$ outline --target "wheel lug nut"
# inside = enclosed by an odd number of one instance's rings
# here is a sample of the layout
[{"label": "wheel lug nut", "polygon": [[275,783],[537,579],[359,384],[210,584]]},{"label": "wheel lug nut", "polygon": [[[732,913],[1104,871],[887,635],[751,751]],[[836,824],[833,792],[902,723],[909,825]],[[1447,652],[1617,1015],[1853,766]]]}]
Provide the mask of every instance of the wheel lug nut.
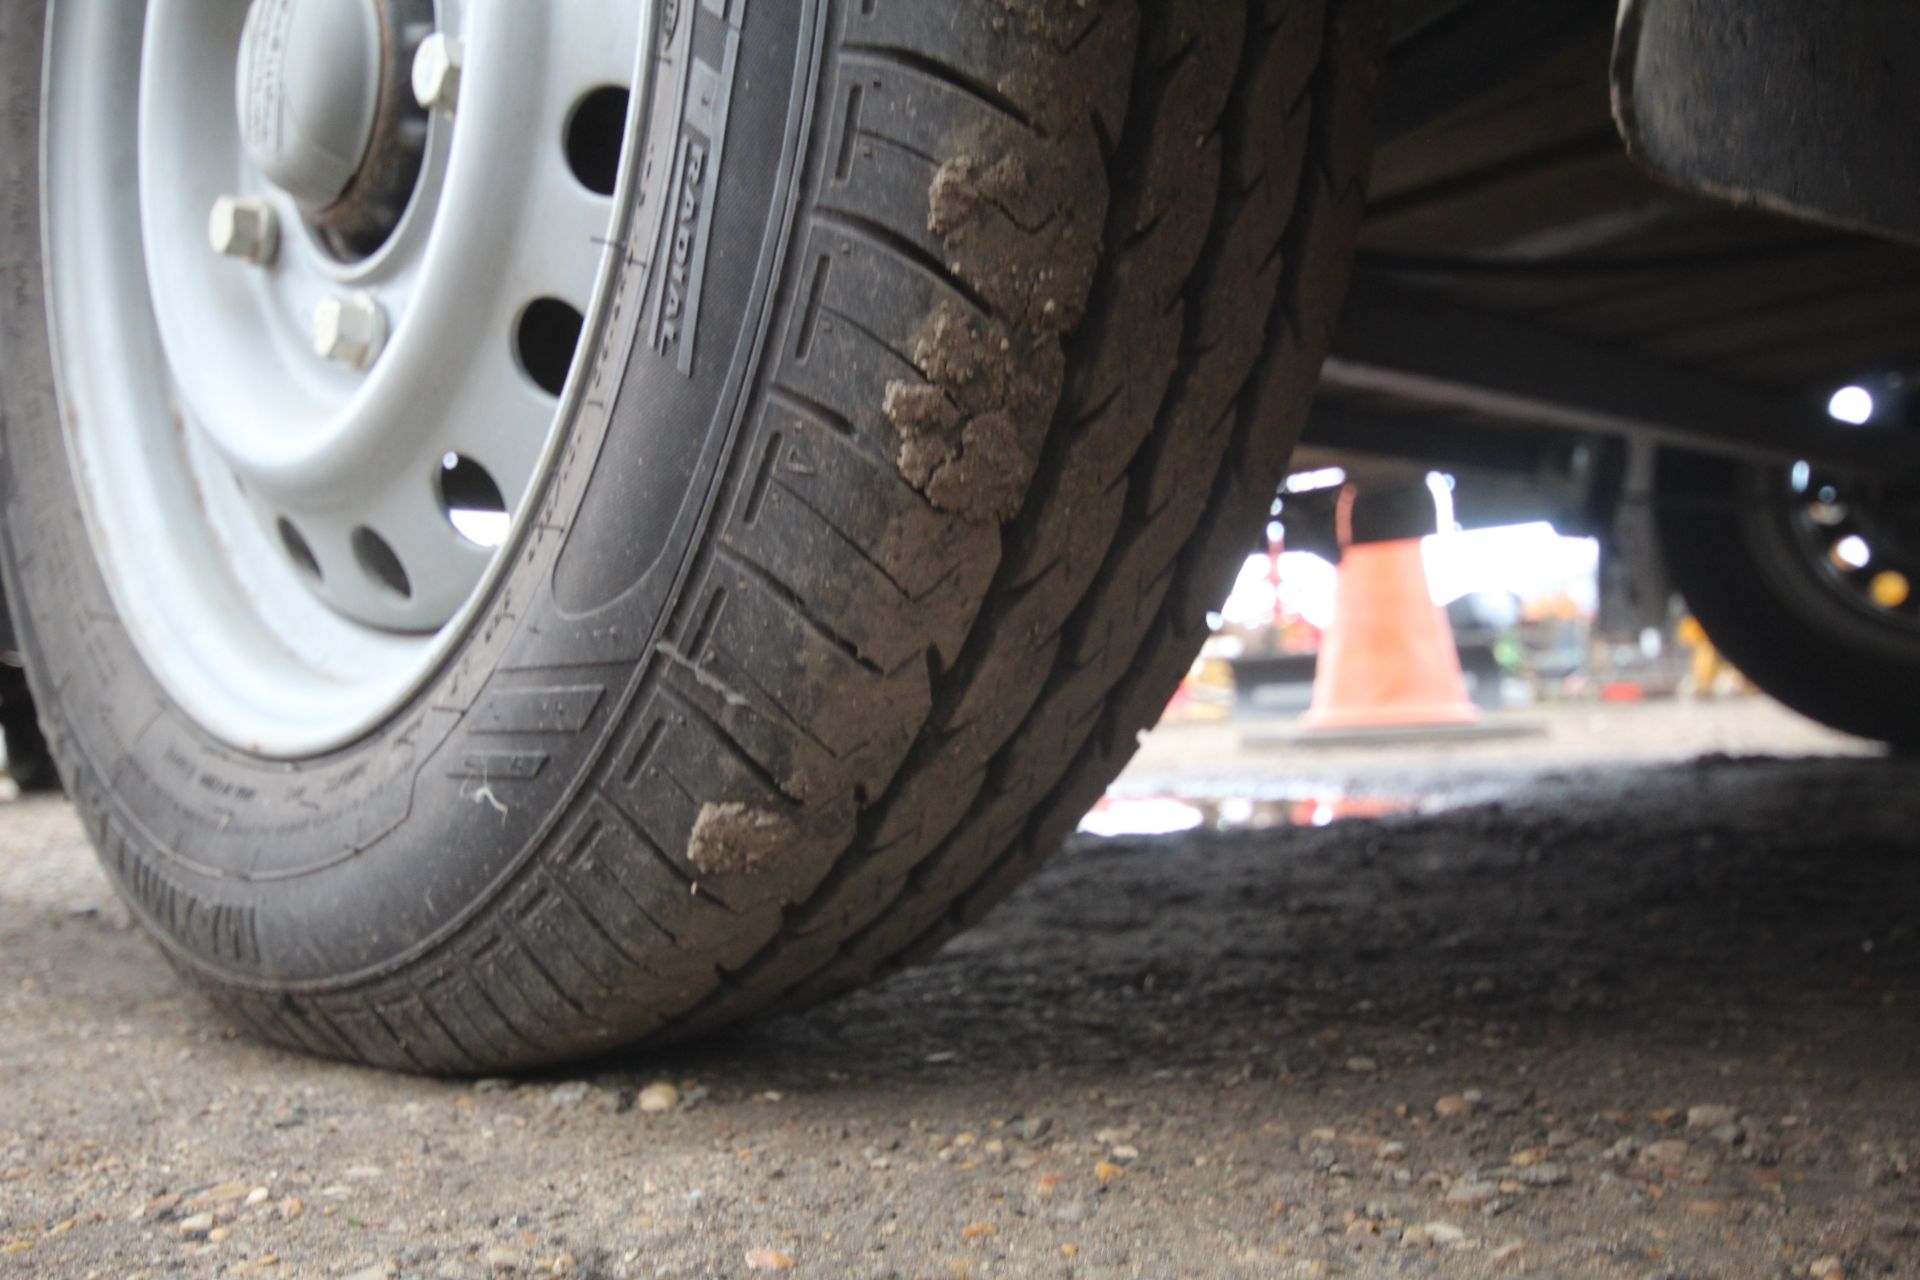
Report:
[{"label": "wheel lug nut", "polygon": [[388,324],[385,310],[371,294],[360,292],[351,295],[325,297],[316,309],[313,322],[314,350],[323,358],[361,370],[368,369],[377,358],[387,338]]},{"label": "wheel lug nut", "polygon": [[209,219],[209,241],[216,253],[260,265],[270,263],[276,255],[279,243],[279,218],[272,205],[262,198],[222,195],[214,202]]},{"label": "wheel lug nut", "polygon": [[424,109],[453,112],[459,93],[465,44],[461,39],[435,32],[424,39],[417,50],[411,71],[412,88],[417,101]]}]

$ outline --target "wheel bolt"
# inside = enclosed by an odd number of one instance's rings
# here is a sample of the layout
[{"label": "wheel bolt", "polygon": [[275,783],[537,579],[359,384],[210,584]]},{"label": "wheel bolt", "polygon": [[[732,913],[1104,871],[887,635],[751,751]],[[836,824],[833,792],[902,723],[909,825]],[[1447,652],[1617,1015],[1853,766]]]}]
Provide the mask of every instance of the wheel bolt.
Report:
[{"label": "wheel bolt", "polygon": [[411,74],[413,92],[419,104],[426,109],[453,112],[459,92],[465,44],[461,39],[435,32],[424,39],[417,50]]},{"label": "wheel bolt", "polygon": [[385,310],[371,294],[361,292],[346,296],[332,296],[322,300],[314,314],[313,328],[314,350],[323,358],[363,370],[371,366],[380,353],[388,335],[388,323]]},{"label": "wheel bolt", "polygon": [[272,205],[262,198],[222,195],[214,202],[209,219],[209,238],[212,248],[221,255],[260,265],[270,263],[276,255],[279,243],[279,218]]}]

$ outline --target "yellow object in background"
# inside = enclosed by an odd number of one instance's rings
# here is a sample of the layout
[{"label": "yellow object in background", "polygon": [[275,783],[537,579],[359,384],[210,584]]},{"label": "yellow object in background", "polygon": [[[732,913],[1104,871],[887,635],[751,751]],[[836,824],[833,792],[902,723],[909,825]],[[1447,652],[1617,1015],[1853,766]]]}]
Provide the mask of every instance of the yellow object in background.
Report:
[{"label": "yellow object in background", "polygon": [[1869,584],[1869,593],[1874,602],[1884,608],[1893,609],[1905,604],[1911,596],[1911,587],[1907,578],[1898,572],[1889,570],[1876,574]]},{"label": "yellow object in background", "polygon": [[1204,655],[1197,659],[1163,714],[1162,721],[1217,722],[1231,717],[1235,694],[1235,682],[1231,664],[1222,658]]},{"label": "yellow object in background", "polygon": [[1698,696],[1733,691],[1745,692],[1751,690],[1744,678],[1719,652],[1695,617],[1687,614],[1676,627],[1676,639],[1690,650],[1690,679],[1693,692]]}]

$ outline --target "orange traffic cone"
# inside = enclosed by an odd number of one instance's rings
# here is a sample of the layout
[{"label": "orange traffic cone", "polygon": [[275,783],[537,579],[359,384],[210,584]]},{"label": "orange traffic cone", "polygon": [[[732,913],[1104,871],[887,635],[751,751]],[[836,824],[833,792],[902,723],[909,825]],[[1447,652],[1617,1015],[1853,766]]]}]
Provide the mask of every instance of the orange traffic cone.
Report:
[{"label": "orange traffic cone", "polygon": [[1480,714],[1469,700],[1451,628],[1443,612],[1431,601],[1418,537],[1345,546],[1338,570],[1332,626],[1324,634],[1316,667],[1311,706],[1299,722],[1307,733],[1474,725]]}]

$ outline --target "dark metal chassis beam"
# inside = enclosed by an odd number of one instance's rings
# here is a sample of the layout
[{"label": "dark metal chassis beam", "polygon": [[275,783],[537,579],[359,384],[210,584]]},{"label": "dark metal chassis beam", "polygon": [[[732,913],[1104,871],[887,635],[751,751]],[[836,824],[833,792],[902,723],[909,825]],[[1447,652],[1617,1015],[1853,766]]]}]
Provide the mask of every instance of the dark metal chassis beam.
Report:
[{"label": "dark metal chassis beam", "polygon": [[1626,446],[1614,439],[1544,430],[1523,431],[1460,420],[1457,416],[1427,411],[1391,410],[1336,395],[1322,395],[1292,462],[1298,471],[1339,465],[1359,484],[1419,480],[1431,468],[1453,473],[1463,481],[1455,494],[1456,518],[1466,528],[1545,519],[1567,532],[1593,532],[1596,526],[1594,494]]},{"label": "dark metal chassis beam", "polygon": [[1616,0],[1468,0],[1395,41],[1389,50],[1376,117],[1376,141],[1383,145],[1436,122],[1489,93],[1586,32],[1611,27],[1617,10]]},{"label": "dark metal chassis beam", "polygon": [[[1327,388],[1386,396],[1431,409],[1453,410],[1511,426],[1639,438],[1698,451],[1759,460],[1815,459],[1837,466],[1884,473],[1889,467],[1920,474],[1920,435],[1888,428],[1839,426],[1814,404],[1564,336],[1509,318],[1462,307],[1435,297],[1357,279],[1348,300],[1322,379]],[[1322,431],[1322,443],[1338,445]]]},{"label": "dark metal chassis beam", "polygon": [[1316,403],[1294,458],[1294,469],[1304,471],[1358,459],[1415,469],[1421,473],[1432,468],[1494,472],[1531,476],[1566,470],[1574,451],[1584,443],[1598,443],[1595,437],[1550,430],[1516,431],[1512,426],[1468,421],[1444,412],[1389,409],[1340,396],[1322,394]]}]

